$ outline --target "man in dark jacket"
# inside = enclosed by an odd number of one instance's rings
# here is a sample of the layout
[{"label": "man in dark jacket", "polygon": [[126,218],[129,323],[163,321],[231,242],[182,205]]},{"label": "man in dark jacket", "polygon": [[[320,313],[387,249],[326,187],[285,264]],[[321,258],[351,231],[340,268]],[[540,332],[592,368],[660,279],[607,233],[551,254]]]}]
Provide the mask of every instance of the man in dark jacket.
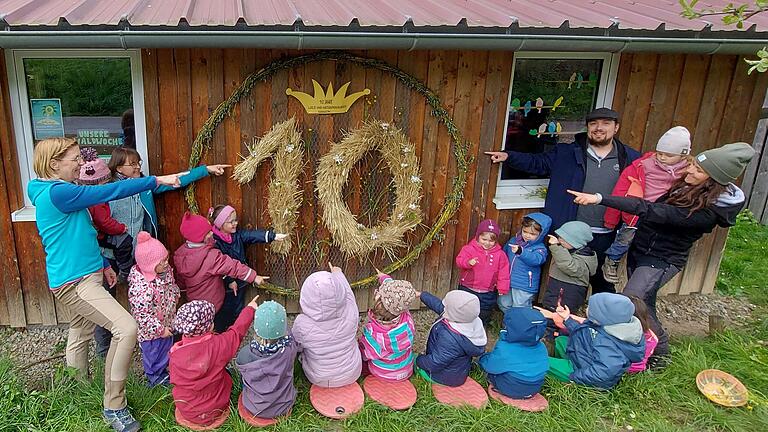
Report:
[{"label": "man in dark jacket", "polygon": [[587,132],[576,134],[574,142],[567,144],[559,144],[546,153],[527,153],[511,151],[499,152],[486,152],[494,163],[505,163],[514,169],[540,175],[550,175],[550,180],[545,203],[544,213],[553,218],[552,228],[556,229],[566,222],[576,220],[587,223],[593,230],[593,239],[588,246],[598,255],[598,271],[590,280],[593,293],[606,292],[616,292],[613,284],[606,282],[603,276],[602,267],[605,257],[605,252],[614,239],[615,231],[605,228],[603,221],[605,206],[577,206],[565,190],[570,189],[610,195],[623,169],[640,156],[640,153],[619,141],[616,135],[619,129],[619,113],[607,108],[597,108],[586,116]]}]

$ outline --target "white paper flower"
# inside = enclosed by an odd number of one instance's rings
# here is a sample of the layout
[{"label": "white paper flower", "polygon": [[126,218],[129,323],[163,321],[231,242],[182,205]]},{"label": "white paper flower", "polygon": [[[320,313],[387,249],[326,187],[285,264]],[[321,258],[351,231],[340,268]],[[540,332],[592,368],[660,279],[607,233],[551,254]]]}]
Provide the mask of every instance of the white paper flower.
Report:
[{"label": "white paper flower", "polygon": [[370,237],[372,241],[373,240],[377,240],[378,239],[378,235],[376,233],[372,233]]},{"label": "white paper flower", "polygon": [[404,154],[405,153],[412,151],[410,150],[412,149],[408,146],[404,146],[402,150]]},{"label": "white paper flower", "polygon": [[409,209],[414,210],[418,209],[417,208],[417,205],[414,203],[413,203],[409,205]]},{"label": "white paper flower", "polygon": [[387,130],[388,130],[389,126],[389,123],[385,123],[383,122],[380,124],[382,129]]},{"label": "white paper flower", "polygon": [[343,162],[343,158],[339,155],[338,154],[333,157],[335,158],[333,158],[336,163],[337,164],[341,164]]},{"label": "white paper flower", "polygon": [[404,218],[404,217],[403,213],[399,213],[397,216],[398,221],[399,220],[403,220]]},{"label": "white paper flower", "polygon": [[399,165],[403,168],[407,168],[409,165],[406,163],[402,163]]},{"label": "white paper flower", "polygon": [[288,144],[285,148],[286,153],[291,153],[295,148],[293,144]]},{"label": "white paper flower", "polygon": [[412,176],[411,177],[411,182],[413,183],[417,183],[421,182],[421,180],[419,176],[414,176],[416,175]]},{"label": "white paper flower", "polygon": [[366,227],[363,224],[359,223],[358,222],[357,227],[360,230],[362,230]]}]

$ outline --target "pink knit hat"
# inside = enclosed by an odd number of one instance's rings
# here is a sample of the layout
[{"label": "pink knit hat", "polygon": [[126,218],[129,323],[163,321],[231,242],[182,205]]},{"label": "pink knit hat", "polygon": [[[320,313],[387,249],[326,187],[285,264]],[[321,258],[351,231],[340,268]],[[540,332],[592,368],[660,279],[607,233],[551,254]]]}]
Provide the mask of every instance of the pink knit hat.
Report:
[{"label": "pink knit hat", "polygon": [[140,231],[137,236],[137,241],[135,253],[135,259],[139,270],[146,279],[150,282],[154,280],[157,276],[155,269],[159,263],[168,257],[168,251],[160,241],[154,238],[147,231]]},{"label": "pink knit hat", "polygon": [[99,158],[96,149],[89,147],[81,148],[81,155],[86,163],[80,168],[79,183],[85,185],[97,185],[111,178],[112,174],[107,164],[103,159]]},{"label": "pink knit hat", "polygon": [[479,237],[482,233],[487,232],[495,233],[496,237],[500,235],[500,228],[496,222],[492,219],[482,220],[478,226],[474,237]]},{"label": "pink knit hat", "polygon": [[188,241],[196,243],[202,243],[206,235],[211,231],[212,227],[209,221],[203,216],[192,214],[189,212],[185,212],[182,219],[180,229],[181,235]]}]

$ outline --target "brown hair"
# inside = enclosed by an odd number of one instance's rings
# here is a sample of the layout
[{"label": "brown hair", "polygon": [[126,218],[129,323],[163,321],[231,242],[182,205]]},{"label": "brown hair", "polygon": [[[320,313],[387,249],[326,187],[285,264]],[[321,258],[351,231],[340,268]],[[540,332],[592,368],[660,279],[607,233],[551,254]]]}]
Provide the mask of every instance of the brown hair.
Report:
[{"label": "brown hair", "polygon": [[695,212],[715,203],[720,195],[726,190],[727,186],[719,184],[711,178],[698,185],[691,185],[685,182],[684,177],[675,182],[670,189],[669,195],[665,202],[667,204],[682,208],[689,209],[688,218]]},{"label": "brown hair", "polygon": [[134,149],[126,147],[118,147],[113,150],[108,165],[113,175],[117,173],[117,168],[126,164],[127,161],[131,159],[136,159],[138,163],[142,160],[140,154]]},{"label": "brown hair", "polygon": [[526,217],[523,218],[521,228],[521,232],[523,228],[532,228],[540,233],[542,232],[542,226],[532,218],[526,216]]},{"label": "brown hair", "polygon": [[50,138],[42,140],[35,145],[33,153],[33,169],[38,177],[44,179],[56,178],[56,172],[51,168],[50,163],[52,160],[61,158],[71,147],[78,145],[77,140],[70,138],[61,137],[59,138]]},{"label": "brown hair", "polygon": [[635,309],[634,316],[637,317],[641,324],[643,331],[646,332],[650,329],[650,317],[648,308],[644,301],[637,297],[631,295],[627,295],[633,304]]},{"label": "brown hair", "polygon": [[381,301],[377,301],[372,310],[375,317],[378,321],[382,321],[386,322],[394,320],[397,316],[392,314],[385,309]]},{"label": "brown hair", "polygon": [[211,224],[213,225],[214,221],[218,216],[221,212],[227,205],[215,205],[217,206],[213,207],[213,211],[208,214],[208,218]]},{"label": "brown hair", "polygon": [[491,239],[492,241],[496,241],[497,240],[497,236],[495,233],[488,231],[483,231],[477,235],[477,239],[478,238],[484,234],[489,234],[491,235]]}]

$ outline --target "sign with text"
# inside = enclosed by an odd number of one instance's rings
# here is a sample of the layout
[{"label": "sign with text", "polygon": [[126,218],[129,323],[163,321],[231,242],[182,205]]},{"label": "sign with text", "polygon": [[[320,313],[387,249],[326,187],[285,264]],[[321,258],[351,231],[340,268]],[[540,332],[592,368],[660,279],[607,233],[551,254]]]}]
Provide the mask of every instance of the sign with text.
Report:
[{"label": "sign with text", "polygon": [[64,137],[64,129],[61,106],[61,100],[57,98],[51,98],[47,99],[30,99],[30,106],[31,110],[33,135],[35,140],[41,140],[47,138],[60,137]]},{"label": "sign with text", "polygon": [[114,136],[107,130],[97,129],[93,130],[89,129],[79,129],[77,132],[77,141],[82,146],[109,146],[116,147],[123,144],[123,138],[120,136]]},{"label": "sign with text", "polygon": [[328,84],[327,90],[324,90],[318,82],[313,79],[312,82],[314,90],[314,95],[310,95],[306,93],[286,88],[286,94],[295,97],[302,104],[308,114],[329,114],[346,113],[349,109],[351,105],[361,97],[370,94],[370,90],[366,89],[346,96],[350,81],[343,85],[338,91],[334,93],[332,82]]}]

